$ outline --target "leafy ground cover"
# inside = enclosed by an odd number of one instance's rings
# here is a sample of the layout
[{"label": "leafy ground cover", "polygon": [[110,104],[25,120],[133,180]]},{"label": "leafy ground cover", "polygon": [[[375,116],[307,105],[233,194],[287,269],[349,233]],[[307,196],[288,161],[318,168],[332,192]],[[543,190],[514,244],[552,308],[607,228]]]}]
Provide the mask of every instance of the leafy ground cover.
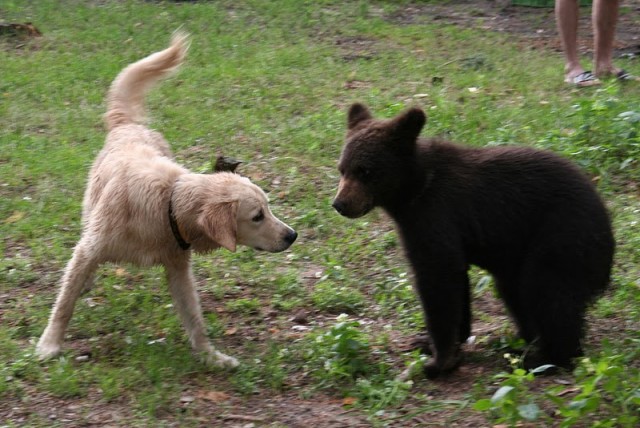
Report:
[{"label": "leafy ground cover", "polygon": [[[248,0],[176,2],[150,1],[2,0],[0,14],[5,23],[32,22],[43,35],[0,33],[0,330],[0,426],[270,426],[274,427],[419,426],[637,426],[640,415],[640,252],[640,85],[608,81],[600,88],[575,90],[562,83],[562,66],[551,9],[516,8],[500,1],[457,2]],[[424,106],[430,119],[424,132],[473,145],[522,144],[553,149],[578,162],[594,179],[611,209],[618,246],[611,290],[590,311],[585,357],[574,372],[538,379],[520,370],[514,356],[503,357],[516,343],[511,325],[485,272],[474,270],[474,340],[466,345],[466,365],[447,379],[428,381],[417,374],[407,381],[397,377],[427,358],[410,349],[411,338],[425,327],[411,285],[411,275],[389,219],[379,211],[355,222],[341,218],[329,206],[339,178],[335,167],[344,134],[346,108],[354,101],[364,101],[379,115],[392,116],[410,104]],[[286,254],[268,255],[245,249],[196,258],[195,271],[211,338],[222,350],[241,359],[242,367],[234,372],[212,371],[193,358],[159,270],[107,265],[101,269],[95,288],[78,303],[62,357],[42,363],[33,358],[33,345],[45,325],[61,273],[80,232],[80,207],[87,169],[103,143],[104,94],[114,76],[126,65],[166,45],[172,31],[181,26],[192,35],[192,46],[182,71],[149,94],[151,125],[166,135],[179,161],[195,171],[209,172],[218,153],[244,160],[239,170],[268,191],[276,213],[299,231],[300,239]],[[640,1],[622,2],[616,63],[639,76]],[[585,8],[581,36],[589,35]],[[587,37],[580,42],[588,61]]]}]

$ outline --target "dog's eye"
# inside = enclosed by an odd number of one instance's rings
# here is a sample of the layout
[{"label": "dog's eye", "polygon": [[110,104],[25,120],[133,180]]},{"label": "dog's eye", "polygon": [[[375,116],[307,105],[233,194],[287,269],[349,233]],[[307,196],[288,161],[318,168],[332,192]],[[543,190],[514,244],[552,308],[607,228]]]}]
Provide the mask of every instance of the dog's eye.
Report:
[{"label": "dog's eye", "polygon": [[262,221],[264,218],[264,212],[261,210],[259,213],[252,218],[252,221],[257,223],[258,222]]}]

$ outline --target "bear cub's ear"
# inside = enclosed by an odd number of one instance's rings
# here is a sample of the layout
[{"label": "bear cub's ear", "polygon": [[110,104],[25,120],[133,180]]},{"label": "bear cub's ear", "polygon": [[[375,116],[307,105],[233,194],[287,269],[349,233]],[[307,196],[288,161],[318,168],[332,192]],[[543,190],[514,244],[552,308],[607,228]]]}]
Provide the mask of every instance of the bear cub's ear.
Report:
[{"label": "bear cub's ear", "polygon": [[349,108],[348,115],[348,129],[350,130],[356,127],[360,123],[365,120],[371,119],[372,115],[366,106],[360,103],[355,103]]},{"label": "bear cub's ear", "polygon": [[418,137],[427,120],[426,116],[423,110],[414,106],[402,113],[391,121],[390,127],[393,132],[410,141],[415,141]]}]

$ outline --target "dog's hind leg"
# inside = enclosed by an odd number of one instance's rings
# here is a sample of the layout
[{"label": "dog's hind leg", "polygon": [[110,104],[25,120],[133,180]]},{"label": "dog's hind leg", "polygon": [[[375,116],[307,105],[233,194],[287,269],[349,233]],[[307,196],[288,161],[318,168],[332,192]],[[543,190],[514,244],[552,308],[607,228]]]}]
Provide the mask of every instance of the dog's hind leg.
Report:
[{"label": "dog's hind leg", "polygon": [[85,240],[81,240],[76,246],[72,257],[66,267],[61,283],[61,288],[58,295],[47,326],[39,340],[36,347],[36,354],[41,358],[51,358],[60,352],[65,332],[74,309],[75,303],[86,285],[91,283],[98,263],[92,256],[93,252],[88,246]]},{"label": "dog's hind leg", "polygon": [[175,306],[184,327],[189,337],[193,349],[198,353],[202,354],[207,364],[209,364],[220,367],[230,368],[237,367],[239,364],[237,360],[218,351],[211,345],[207,337],[205,325],[198,296],[190,266],[190,261],[187,259],[179,262],[165,265],[168,284],[171,295]]}]

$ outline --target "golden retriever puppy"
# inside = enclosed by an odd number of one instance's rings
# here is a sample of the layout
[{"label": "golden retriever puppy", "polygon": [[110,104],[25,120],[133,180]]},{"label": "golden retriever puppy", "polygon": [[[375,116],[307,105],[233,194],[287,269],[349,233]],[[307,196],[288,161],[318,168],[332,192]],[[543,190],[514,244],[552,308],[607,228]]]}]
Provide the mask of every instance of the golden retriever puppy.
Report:
[{"label": "golden retriever puppy", "polygon": [[237,244],[271,252],[286,250],[296,240],[297,232],[271,214],[265,193],[248,179],[232,173],[195,174],[175,163],[168,144],[161,134],[144,126],[144,95],[153,83],[168,75],[182,63],[188,48],[188,39],[184,33],[175,33],[169,47],[128,66],[116,77],[109,90],[105,118],[108,133],[105,146],[92,166],[83,203],[83,232],[63,275],[61,288],[47,326],[37,345],[36,352],[42,358],[52,357],[60,352],[65,330],[72,315],[75,303],[82,291],[90,286],[97,267],[104,262],[127,262],[142,266],[163,265],[172,298],[194,350],[203,355],[208,363],[222,367],[236,367],[237,360],[218,351],[209,343],[191,268],[191,251],[202,253],[222,247],[235,252]]}]

